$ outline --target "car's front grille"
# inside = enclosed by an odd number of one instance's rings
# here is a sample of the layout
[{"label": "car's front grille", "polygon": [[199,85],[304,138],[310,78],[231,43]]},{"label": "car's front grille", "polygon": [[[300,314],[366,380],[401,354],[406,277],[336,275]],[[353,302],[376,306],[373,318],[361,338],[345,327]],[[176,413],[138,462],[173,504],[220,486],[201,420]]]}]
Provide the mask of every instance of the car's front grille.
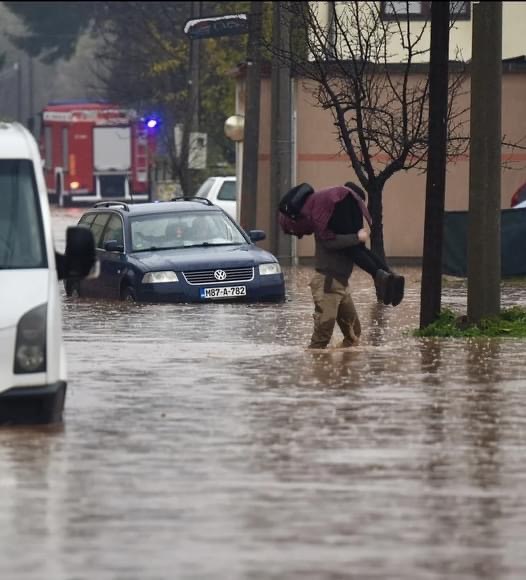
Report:
[{"label": "car's front grille", "polygon": [[183,272],[183,274],[187,282],[192,285],[215,284],[221,284],[237,282],[247,282],[253,280],[254,276],[254,271],[253,267],[242,267],[240,268],[233,268],[206,270]]}]

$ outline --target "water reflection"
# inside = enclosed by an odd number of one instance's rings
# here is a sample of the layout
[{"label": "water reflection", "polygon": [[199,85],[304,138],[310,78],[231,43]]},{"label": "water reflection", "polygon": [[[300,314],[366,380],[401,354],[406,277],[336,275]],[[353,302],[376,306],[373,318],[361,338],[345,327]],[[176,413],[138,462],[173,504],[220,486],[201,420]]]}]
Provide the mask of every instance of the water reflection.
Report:
[{"label": "water reflection", "polygon": [[466,367],[469,380],[475,383],[489,383],[498,380],[498,373],[500,365],[500,360],[501,348],[499,339],[474,338],[466,341]]},{"label": "water reflection", "polygon": [[[500,577],[504,570],[499,550],[504,547],[499,522],[503,515],[500,490],[501,474],[499,415],[499,389],[494,381],[498,365],[499,343],[494,340],[452,341],[427,339],[421,342],[421,365],[429,400],[427,407],[427,443],[426,478],[430,488],[427,504],[430,524],[428,538],[429,547],[451,542],[464,551],[464,557],[458,556],[453,560],[445,560],[433,567],[438,574],[440,569],[450,576],[457,577],[464,575],[488,579]],[[450,358],[460,347],[465,357],[466,381],[460,376],[450,376],[448,381],[441,380],[443,368],[454,366]]]},{"label": "water reflection", "polygon": [[308,353],[307,362],[304,371],[305,376],[315,378],[315,386],[322,386],[328,389],[348,389],[360,386],[360,371],[358,367],[360,356],[359,351],[351,349],[343,349],[323,352]]},{"label": "water reflection", "polygon": [[368,337],[368,342],[374,346],[380,346],[385,341],[385,332],[388,321],[388,312],[385,305],[382,303],[374,300],[370,309],[370,319]]},{"label": "water reflection", "polygon": [[53,485],[52,480],[61,469],[61,463],[55,452],[63,443],[64,425],[47,427],[18,428],[0,429],[0,465],[2,466],[0,480],[0,528],[9,532],[9,537],[14,538],[16,542],[1,542],[4,547],[9,546],[9,560],[0,559],[0,574],[2,578],[19,578],[41,573],[40,558],[45,551],[50,558],[48,572],[52,575],[62,576],[56,557],[59,537],[56,520],[57,496],[51,492]]},{"label": "water reflection", "polygon": [[424,338],[419,342],[420,358],[420,362],[423,380],[426,384],[437,385],[441,384],[442,378],[440,372],[443,366],[442,361],[442,345],[443,341],[439,339],[434,339]]},{"label": "water reflection", "polygon": [[469,463],[472,477],[481,488],[497,488],[499,484],[501,437],[500,429],[501,415],[501,406],[504,396],[497,377],[499,362],[500,346],[498,341],[494,339],[469,341],[467,352],[467,370],[469,378],[474,387],[467,392],[465,417],[467,421],[466,432],[469,435],[474,452]]}]

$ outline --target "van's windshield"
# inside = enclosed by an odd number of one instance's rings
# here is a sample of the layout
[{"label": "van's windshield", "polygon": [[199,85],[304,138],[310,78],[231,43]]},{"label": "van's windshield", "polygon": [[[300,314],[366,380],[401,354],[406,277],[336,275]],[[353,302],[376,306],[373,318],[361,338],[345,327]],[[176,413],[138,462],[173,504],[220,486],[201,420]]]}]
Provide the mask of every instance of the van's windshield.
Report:
[{"label": "van's windshield", "polygon": [[47,261],[39,201],[31,160],[10,160],[0,159],[0,269],[12,269],[43,268],[47,267]]}]

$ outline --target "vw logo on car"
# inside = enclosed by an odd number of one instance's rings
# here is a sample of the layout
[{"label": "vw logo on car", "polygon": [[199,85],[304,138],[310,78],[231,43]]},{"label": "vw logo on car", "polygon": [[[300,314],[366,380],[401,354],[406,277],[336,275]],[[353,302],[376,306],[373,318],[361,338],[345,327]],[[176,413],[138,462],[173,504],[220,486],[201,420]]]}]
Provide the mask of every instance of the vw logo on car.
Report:
[{"label": "vw logo on car", "polygon": [[215,269],[214,275],[215,279],[219,281],[223,281],[226,279],[227,275],[225,271],[220,269],[216,270]]}]

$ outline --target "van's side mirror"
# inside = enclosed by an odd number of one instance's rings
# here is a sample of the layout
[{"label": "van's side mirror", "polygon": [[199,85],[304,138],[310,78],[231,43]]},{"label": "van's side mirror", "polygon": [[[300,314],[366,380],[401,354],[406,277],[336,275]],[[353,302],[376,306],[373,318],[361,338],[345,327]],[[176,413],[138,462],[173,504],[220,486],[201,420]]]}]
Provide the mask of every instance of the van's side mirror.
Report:
[{"label": "van's side mirror", "polygon": [[56,253],[57,263],[58,279],[64,279],[75,278],[80,279],[88,276],[96,264],[95,244],[92,232],[84,226],[75,226],[67,228],[66,235],[66,250],[64,256]]},{"label": "van's side mirror", "polygon": [[249,237],[252,242],[262,241],[262,240],[266,239],[266,233],[262,230],[249,230],[248,233]]}]

